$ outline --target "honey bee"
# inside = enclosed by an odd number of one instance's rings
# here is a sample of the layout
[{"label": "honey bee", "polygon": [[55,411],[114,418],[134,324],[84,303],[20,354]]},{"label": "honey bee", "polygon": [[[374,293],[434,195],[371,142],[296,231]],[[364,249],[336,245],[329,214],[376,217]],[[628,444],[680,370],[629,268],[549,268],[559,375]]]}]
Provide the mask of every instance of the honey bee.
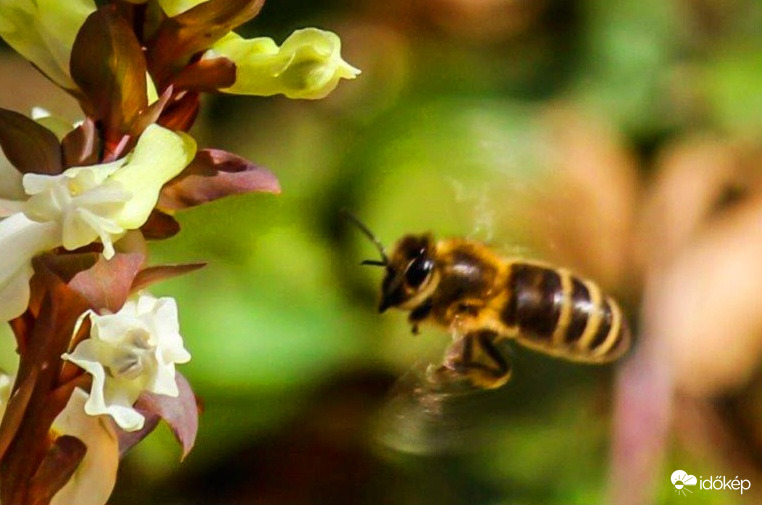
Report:
[{"label": "honey bee", "polygon": [[510,380],[511,366],[495,344],[510,339],[527,348],[565,360],[596,364],[612,362],[624,354],[630,345],[630,334],[620,306],[593,282],[576,275],[564,268],[557,268],[537,262],[502,257],[485,244],[475,241],[456,238],[436,241],[431,234],[409,234],[402,237],[388,256],[383,245],[365,225],[349,213],[344,214],[375,244],[381,256],[381,260],[365,260],[363,264],[385,267],[378,312],[393,308],[407,311],[413,334],[418,333],[419,324],[427,323],[446,329],[454,335],[454,342],[446,353],[443,365],[436,370],[436,374],[466,379],[475,386],[486,389],[498,388]]}]

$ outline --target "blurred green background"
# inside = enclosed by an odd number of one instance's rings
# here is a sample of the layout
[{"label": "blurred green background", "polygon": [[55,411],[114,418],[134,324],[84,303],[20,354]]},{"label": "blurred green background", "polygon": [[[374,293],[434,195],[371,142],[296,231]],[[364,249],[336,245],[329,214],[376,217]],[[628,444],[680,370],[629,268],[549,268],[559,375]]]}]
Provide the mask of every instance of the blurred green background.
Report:
[{"label": "blurred green background", "polygon": [[[382,271],[358,265],[376,254],[371,244],[338,217],[341,207],[356,213],[389,246],[404,233],[431,230],[438,236],[464,236],[487,241],[508,254],[569,263],[623,298],[635,322],[641,288],[625,274],[630,260],[615,262],[607,278],[583,261],[576,264],[548,230],[579,211],[576,203],[552,206],[544,199],[559,188],[550,182],[563,164],[552,117],[560,111],[579,125],[602,124],[611,135],[579,147],[584,151],[609,146],[637,165],[637,178],[648,179],[661,148],[684,135],[708,132],[727,138],[759,139],[762,129],[762,4],[755,0],[584,0],[391,0],[387,2],[282,0],[267,2],[260,16],[239,32],[282,40],[294,29],[310,25],[332,30],[342,37],[344,58],[364,72],[356,81],[342,83],[334,94],[320,102],[212,96],[193,132],[201,145],[227,149],[269,168],[280,179],[283,195],[254,195],[232,198],[178,214],[184,231],[174,239],[152,244],[152,263],[208,260],[207,269],[155,286],[154,293],[178,298],[182,329],[193,360],[182,368],[205,406],[196,448],[182,465],[168,429],[162,428],[127,456],[111,503],[330,504],[605,504],[609,471],[614,367],[586,367],[539,356],[515,347],[508,351],[514,364],[513,380],[498,392],[448,400],[431,409],[414,398],[399,377],[439,358],[450,337],[430,328],[413,338],[402,313],[375,313]],[[3,52],[2,106],[25,111],[43,94],[48,108],[76,118],[76,107],[47,93],[48,85],[8,51]],[[676,440],[667,461],[703,474],[722,474],[725,464],[719,455],[693,451]],[[666,475],[658,485],[659,503],[753,503],[734,494],[697,493],[687,498],[675,494]],[[4,337],[3,367],[13,368],[8,336]],[[610,191],[605,182],[592,181],[602,195]]]}]

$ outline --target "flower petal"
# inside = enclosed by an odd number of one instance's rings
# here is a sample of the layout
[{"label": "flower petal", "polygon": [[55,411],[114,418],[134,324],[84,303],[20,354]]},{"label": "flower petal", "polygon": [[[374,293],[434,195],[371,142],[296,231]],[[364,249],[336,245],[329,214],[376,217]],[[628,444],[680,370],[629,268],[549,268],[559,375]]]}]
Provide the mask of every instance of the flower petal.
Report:
[{"label": "flower petal", "polygon": [[[170,363],[171,364],[160,366],[157,368],[156,372],[150,379],[145,388],[155,394],[177,397],[179,393],[175,379],[175,369],[174,364]],[[156,354],[159,354],[158,349]]]},{"label": "flower petal", "polygon": [[[56,64],[63,72],[70,82],[69,71],[70,57],[75,38],[88,16],[96,10],[95,2],[91,0],[68,0],[64,2],[57,0],[36,0],[39,26],[41,35]],[[70,89],[74,88],[73,84],[65,86]]]},{"label": "flower petal", "polygon": [[182,13],[199,4],[203,3],[208,0],[157,0],[160,6],[167,16],[172,17]]},{"label": "flower petal", "polygon": [[88,15],[96,9],[93,0],[74,0],[63,2],[56,0],[9,0],[4,3],[0,13],[0,35],[9,45],[37,67],[53,81],[65,89],[77,89],[69,74],[69,59],[73,42],[79,29]]},{"label": "flower petal", "polygon": [[[0,199],[15,200],[22,200],[26,198],[22,183],[22,174],[12,166],[0,148]],[[2,217],[2,204],[0,204],[0,217]]]},{"label": "flower petal", "polygon": [[178,311],[176,301],[170,297],[164,297],[159,299],[158,299],[153,307],[153,311],[155,316],[154,323],[157,332],[164,334],[175,334],[179,333]]},{"label": "flower petal", "polygon": [[159,192],[164,184],[178,174],[192,161],[196,151],[196,143],[188,134],[176,133],[157,125],[149,125],[140,138],[127,164],[112,175],[110,179],[121,183],[124,189],[130,192],[133,196],[115,217],[116,221],[126,229],[136,229],[145,223],[158,200]]},{"label": "flower petal", "polygon": [[87,452],[72,478],[52,499],[51,505],[102,505],[107,502],[115,484],[119,458],[119,448],[115,429],[109,420],[100,416],[94,417],[86,415],[84,406],[89,396],[83,390],[76,388],[63,411],[57,416],[53,423],[53,430],[61,434],[76,436],[87,445]]},{"label": "flower petal", "polygon": [[138,326],[145,330],[140,319],[129,314],[130,307],[129,302],[123,306],[128,309],[126,315],[124,310],[120,310],[117,314],[109,314],[98,316],[92,318],[92,328],[91,333],[94,339],[107,343],[117,345],[130,330]]},{"label": "flower petal", "polygon": [[13,319],[25,311],[29,301],[30,293],[29,281],[33,273],[31,264],[28,264],[18,270],[8,278],[0,289],[0,317],[4,322]]},{"label": "flower petal", "polygon": [[[115,251],[113,244],[114,240],[120,238],[126,231],[111,220],[100,216],[84,208],[78,208],[76,214],[79,218],[78,222],[85,223],[90,229],[95,231],[100,240],[103,245],[103,255],[107,260],[113,258]],[[84,236],[91,237],[78,247],[86,245],[93,241],[91,233]],[[64,237],[64,246],[70,250],[78,248],[72,247],[70,243],[68,246]]]},{"label": "flower petal", "polygon": [[61,117],[53,115],[45,109],[40,107],[32,107],[32,119],[52,132],[57,138],[60,141],[76,127],[68,121]]},{"label": "flower petal", "polygon": [[5,3],[0,11],[0,36],[16,51],[40,69],[52,80],[67,89],[76,89],[74,84],[66,71],[59,67],[54,57],[48,48],[38,25],[36,5],[30,0],[12,0]]},{"label": "flower petal", "polygon": [[[127,431],[134,431],[141,428],[145,418],[131,406],[137,400],[140,390],[130,385],[111,377],[107,377],[105,368],[99,360],[102,359],[98,342],[91,339],[86,339],[80,343],[72,353],[63,354],[62,358],[75,364],[91,374],[93,378],[90,394],[84,407],[86,413],[93,416],[105,414],[110,415],[121,428]],[[114,387],[113,381],[119,381],[118,387]]]},{"label": "flower petal", "polygon": [[60,234],[60,230],[56,223],[39,223],[28,219],[24,214],[18,213],[0,221],[0,250],[5,251],[0,257],[0,320],[5,321],[15,318],[25,310],[29,299],[29,287],[28,282],[32,274],[31,259],[38,254],[57,245]]},{"label": "flower petal", "polygon": [[0,372],[0,420],[2,420],[9,398],[10,398],[11,388],[13,382],[11,376],[3,372]]}]

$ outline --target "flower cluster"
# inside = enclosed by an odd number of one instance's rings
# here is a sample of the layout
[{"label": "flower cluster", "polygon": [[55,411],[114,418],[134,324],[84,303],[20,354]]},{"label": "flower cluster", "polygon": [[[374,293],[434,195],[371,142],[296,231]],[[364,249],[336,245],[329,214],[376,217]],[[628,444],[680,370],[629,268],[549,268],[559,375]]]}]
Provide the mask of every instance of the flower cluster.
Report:
[{"label": "flower cluster", "polygon": [[14,376],[0,373],[0,502],[17,504],[98,505],[107,501],[115,482],[119,457],[150,433],[162,419],[169,424],[186,455],[195,442],[198,411],[192,389],[175,367],[192,359],[180,333],[177,305],[172,297],[156,298],[145,290],[154,282],[202,267],[202,263],[148,266],[145,239],[163,239],[180,232],[173,213],[226,196],[251,192],[280,192],[277,180],[269,171],[229,152],[199,147],[188,132],[199,111],[201,93],[224,93],[309,99],[325,98],[343,79],[352,79],[360,72],[342,59],[340,39],[335,34],[312,28],[294,31],[280,46],[268,37],[245,39],[232,30],[259,14],[263,0],[132,0],[124,2],[8,0],[0,11],[0,37],[81,104],[84,119],[73,126],[45,111],[35,110],[31,117],[0,108],[0,319],[9,323],[16,338],[20,366]]}]

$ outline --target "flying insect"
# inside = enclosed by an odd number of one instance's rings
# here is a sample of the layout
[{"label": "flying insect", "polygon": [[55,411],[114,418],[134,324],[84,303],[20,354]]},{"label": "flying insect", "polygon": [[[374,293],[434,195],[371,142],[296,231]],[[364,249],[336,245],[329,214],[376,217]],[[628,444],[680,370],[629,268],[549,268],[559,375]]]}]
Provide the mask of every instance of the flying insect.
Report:
[{"label": "flying insect", "polygon": [[374,243],[380,254],[380,260],[365,260],[363,264],[383,267],[385,271],[378,310],[382,313],[391,308],[407,311],[413,333],[417,333],[421,324],[433,324],[450,332],[455,340],[446,353],[443,365],[433,372],[437,378],[463,378],[479,388],[488,389],[499,388],[511,377],[511,366],[496,344],[510,339],[525,347],[560,359],[591,364],[609,363],[621,357],[629,348],[631,337],[620,306],[594,282],[576,275],[569,270],[523,259],[503,257],[481,242],[458,238],[435,240],[432,234],[408,234],[399,239],[389,255],[379,240],[358,218],[346,212],[345,216]]}]

